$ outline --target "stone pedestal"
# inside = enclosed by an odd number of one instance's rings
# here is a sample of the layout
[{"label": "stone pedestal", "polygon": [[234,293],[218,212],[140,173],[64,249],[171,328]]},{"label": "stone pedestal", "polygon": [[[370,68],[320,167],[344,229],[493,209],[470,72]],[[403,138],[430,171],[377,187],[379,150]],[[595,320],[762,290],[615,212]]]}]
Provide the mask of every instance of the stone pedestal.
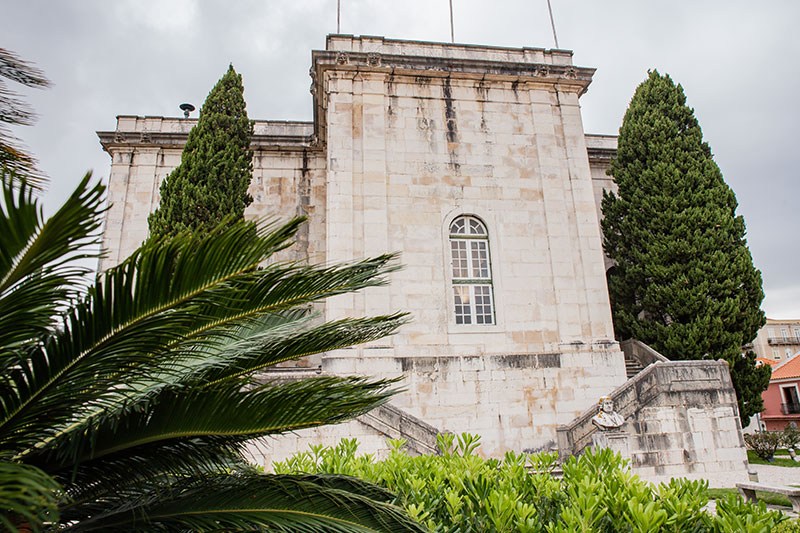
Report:
[{"label": "stone pedestal", "polygon": [[597,450],[603,448],[608,448],[615,452],[620,453],[623,459],[631,459],[630,440],[630,436],[626,433],[622,431],[599,431],[592,435],[592,449]]}]

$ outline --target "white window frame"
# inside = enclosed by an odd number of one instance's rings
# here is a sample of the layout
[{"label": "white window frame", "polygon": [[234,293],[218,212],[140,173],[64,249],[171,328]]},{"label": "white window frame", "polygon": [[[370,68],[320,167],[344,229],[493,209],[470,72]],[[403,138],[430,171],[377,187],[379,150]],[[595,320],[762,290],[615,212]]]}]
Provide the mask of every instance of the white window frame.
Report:
[{"label": "white window frame", "polygon": [[788,403],[785,400],[784,391],[794,389],[795,393],[795,397],[797,397],[800,401],[800,388],[798,388],[797,384],[790,384],[788,385],[781,385],[780,387],[781,395],[780,393],[781,404]]},{"label": "white window frame", "polygon": [[456,326],[497,326],[496,305],[494,295],[494,284],[492,276],[491,253],[488,228],[482,220],[473,215],[458,215],[448,224],[448,247],[451,285],[450,300],[453,306],[451,315]]}]

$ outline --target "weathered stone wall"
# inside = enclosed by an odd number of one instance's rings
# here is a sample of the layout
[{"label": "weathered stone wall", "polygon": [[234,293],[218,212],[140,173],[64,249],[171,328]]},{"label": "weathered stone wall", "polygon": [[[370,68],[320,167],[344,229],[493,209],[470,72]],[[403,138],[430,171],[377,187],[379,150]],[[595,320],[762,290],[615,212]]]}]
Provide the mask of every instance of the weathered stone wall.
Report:
[{"label": "weathered stone wall", "polygon": [[[507,66],[508,75],[489,75],[495,65],[488,60],[498,52],[488,49],[483,56],[468,47],[414,43],[405,44],[370,38],[332,37],[328,46],[341,52],[334,58],[314,57],[324,96],[328,145],[327,260],[367,256],[388,250],[402,250],[405,269],[393,275],[390,286],[330,299],[326,307],[328,319],[402,309],[413,311],[415,321],[378,346],[392,347],[395,355],[454,355],[468,353],[522,353],[555,352],[576,341],[588,345],[613,339],[596,208],[578,100],[588,81],[530,73],[515,63]],[[497,324],[479,326],[454,324],[447,230],[452,219],[465,213],[484,220],[489,230]],[[447,60],[460,54],[482,61],[483,75],[449,69]],[[424,69],[385,54],[401,54],[405,57],[425,53]],[[568,64],[568,57],[539,50],[539,61]],[[359,54],[366,54],[374,67],[362,65]]]},{"label": "weathered stone wall", "polygon": [[[116,131],[98,133],[101,142],[112,158],[108,194],[109,210],[106,215],[103,244],[109,255],[99,263],[101,270],[117,264],[130,255],[148,236],[147,217],[158,205],[160,199],[159,188],[164,178],[180,163],[181,153],[189,132],[198,120],[156,117],[118,116]],[[280,258],[324,261],[325,241],[325,158],[311,146],[312,124],[300,122],[256,121],[253,141],[254,161],[253,179],[249,190],[255,201],[245,211],[246,218],[267,218],[285,220],[297,215],[309,215],[309,225],[300,232],[297,245]]]},{"label": "weathered stone wall", "polygon": [[487,456],[500,457],[507,451],[556,449],[556,426],[572,420],[600,396],[609,392],[609,384],[625,381],[624,365],[619,364],[617,350],[576,351],[563,353],[512,354],[424,357],[382,357],[370,354],[360,357],[325,357],[323,365],[324,371],[339,375],[362,374],[391,378],[403,377],[401,384],[407,391],[393,399],[393,404],[443,431],[455,433],[467,432],[480,434],[482,441],[480,452]]},{"label": "weathered stone wall", "polygon": [[249,460],[271,471],[271,462],[276,461],[282,461],[299,452],[308,452],[311,445],[335,446],[343,439],[358,439],[358,454],[372,454],[378,459],[383,459],[388,456],[389,448],[387,442],[387,436],[378,432],[373,428],[357,420],[352,420],[343,423],[316,428],[299,430],[291,433],[250,441],[247,447],[247,453]]}]

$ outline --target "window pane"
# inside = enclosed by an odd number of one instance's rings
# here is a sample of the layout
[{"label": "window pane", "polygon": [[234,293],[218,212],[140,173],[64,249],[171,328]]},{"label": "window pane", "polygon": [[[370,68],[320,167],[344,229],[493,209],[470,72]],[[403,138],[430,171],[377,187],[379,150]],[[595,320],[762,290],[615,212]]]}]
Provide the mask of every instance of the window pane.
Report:
[{"label": "window pane", "polygon": [[473,278],[487,279],[490,278],[489,270],[488,253],[487,241],[481,240],[471,242],[472,275]]},{"label": "window pane", "polygon": [[450,231],[451,234],[464,234],[466,233],[465,229],[466,219],[463,217],[459,217],[451,224]]},{"label": "window pane", "polygon": [[469,277],[468,259],[467,250],[467,241],[461,240],[451,240],[451,253],[453,278],[465,279]]},{"label": "window pane", "polygon": [[453,287],[454,291],[455,316],[456,324],[471,324],[470,295],[470,287],[465,285],[457,285]]},{"label": "window pane", "polygon": [[491,298],[491,287],[487,285],[477,285],[473,287],[475,296],[474,301],[475,315],[477,324],[489,324],[493,323],[493,318]]},{"label": "window pane", "polygon": [[470,234],[485,235],[486,233],[485,229],[482,224],[478,220],[474,218],[469,218],[470,230]]}]

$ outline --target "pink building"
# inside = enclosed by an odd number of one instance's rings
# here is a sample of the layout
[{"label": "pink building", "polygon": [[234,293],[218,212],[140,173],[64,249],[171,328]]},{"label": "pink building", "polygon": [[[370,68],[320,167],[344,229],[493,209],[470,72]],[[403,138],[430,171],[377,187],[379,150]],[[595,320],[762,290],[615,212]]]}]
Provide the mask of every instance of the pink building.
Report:
[{"label": "pink building", "polygon": [[763,429],[770,431],[781,431],[793,423],[800,427],[800,355],[796,355],[784,362],[773,367],[772,377],[768,389],[762,393],[765,408],[760,417]]}]

